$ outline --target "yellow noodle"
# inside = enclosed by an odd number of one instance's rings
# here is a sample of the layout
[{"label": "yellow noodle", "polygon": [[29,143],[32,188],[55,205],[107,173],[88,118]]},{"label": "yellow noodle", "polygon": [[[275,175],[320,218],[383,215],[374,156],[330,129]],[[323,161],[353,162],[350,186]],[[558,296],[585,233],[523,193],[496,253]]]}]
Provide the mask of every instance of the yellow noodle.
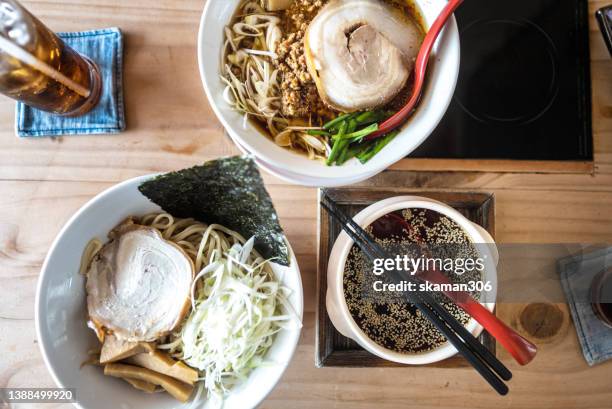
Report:
[{"label": "yellow noodle", "polygon": [[104,244],[98,239],[93,239],[88,242],[83,252],[79,269],[79,274],[85,275],[92,261],[95,256],[100,250]]}]

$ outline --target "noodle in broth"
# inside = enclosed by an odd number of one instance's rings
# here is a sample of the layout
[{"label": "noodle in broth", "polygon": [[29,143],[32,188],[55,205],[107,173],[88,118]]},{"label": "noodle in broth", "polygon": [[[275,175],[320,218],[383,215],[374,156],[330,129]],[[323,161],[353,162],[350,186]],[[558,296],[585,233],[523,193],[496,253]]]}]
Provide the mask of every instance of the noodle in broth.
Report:
[{"label": "noodle in broth", "polygon": [[[322,100],[304,62],[304,36],[310,22],[328,0],[294,0],[288,10],[269,12],[264,7],[265,1],[242,0],[230,24],[226,27],[221,66],[221,78],[225,85],[224,99],[233,108],[244,115],[245,122],[250,120],[279,146],[307,155],[309,159],[327,160],[328,166],[334,163],[340,165],[355,155],[363,164],[384,147],[396,134],[377,145],[363,141],[363,137],[337,144],[333,131],[322,127],[343,113],[326,105]],[[358,128],[369,126],[365,131],[372,133],[377,129],[373,126],[395,113],[405,102],[412,88],[412,77],[392,101],[374,111],[355,112],[353,120],[360,114],[373,114],[371,122],[357,123],[345,133],[364,130]],[[422,30],[423,24],[415,7],[410,1],[380,0],[389,5]],[[348,150],[345,154],[334,155],[334,144],[337,151]],[[353,143],[352,150],[347,148]]]}]

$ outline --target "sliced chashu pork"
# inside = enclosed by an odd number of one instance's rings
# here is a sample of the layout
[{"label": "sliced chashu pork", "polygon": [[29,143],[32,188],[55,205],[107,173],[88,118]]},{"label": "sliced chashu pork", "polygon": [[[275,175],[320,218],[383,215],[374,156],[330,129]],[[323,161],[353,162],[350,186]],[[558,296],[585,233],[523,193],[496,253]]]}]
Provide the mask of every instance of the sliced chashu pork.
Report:
[{"label": "sliced chashu pork", "polygon": [[99,252],[89,266],[86,283],[88,310],[90,319],[96,327],[113,334],[118,341],[143,342],[153,341],[173,330],[181,321],[189,309],[189,296],[194,273],[194,264],[180,247],[171,242],[164,240],[158,230],[127,221],[109,234],[111,239]]},{"label": "sliced chashu pork", "polygon": [[324,102],[333,108],[345,112],[351,112],[376,108],[389,102],[400,92],[407,82],[420,46],[423,39],[423,35],[417,24],[402,15],[399,10],[386,4],[380,0],[333,0],[324,6],[310,24],[305,37],[305,53],[309,72],[315,80],[320,95]]}]

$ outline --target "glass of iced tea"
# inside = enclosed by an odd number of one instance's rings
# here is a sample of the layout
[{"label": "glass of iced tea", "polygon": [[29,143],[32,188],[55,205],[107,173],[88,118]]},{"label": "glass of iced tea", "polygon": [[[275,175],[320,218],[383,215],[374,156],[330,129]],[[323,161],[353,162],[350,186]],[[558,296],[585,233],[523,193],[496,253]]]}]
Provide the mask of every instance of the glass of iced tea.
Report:
[{"label": "glass of iced tea", "polygon": [[63,41],[15,0],[0,0],[0,92],[29,106],[60,115],[75,116],[86,113],[97,104],[101,91],[101,78],[97,66],[88,58],[79,54],[68,46]]}]

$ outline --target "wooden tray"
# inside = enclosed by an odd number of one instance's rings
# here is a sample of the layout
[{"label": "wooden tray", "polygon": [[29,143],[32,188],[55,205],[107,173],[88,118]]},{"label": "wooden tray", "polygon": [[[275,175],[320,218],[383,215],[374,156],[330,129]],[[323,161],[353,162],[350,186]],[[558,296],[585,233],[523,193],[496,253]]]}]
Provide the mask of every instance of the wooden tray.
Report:
[{"label": "wooden tray", "polygon": [[[329,218],[328,214],[319,205],[319,232],[317,290],[317,303],[315,357],[316,367],[402,367],[403,365],[382,359],[364,350],[354,341],[341,335],[333,326],[326,311],[327,265],[332,247],[341,229],[339,224]],[[482,226],[494,237],[495,233],[494,216],[494,198],[493,194],[461,192],[414,191],[397,189],[346,188],[324,190],[347,214],[354,215],[372,203],[394,196],[405,195],[423,196],[443,202],[453,207],[470,220]],[[459,354],[443,361],[429,365],[436,367],[462,367],[470,365]],[[479,339],[485,346],[495,354],[495,340],[484,330]]]}]

